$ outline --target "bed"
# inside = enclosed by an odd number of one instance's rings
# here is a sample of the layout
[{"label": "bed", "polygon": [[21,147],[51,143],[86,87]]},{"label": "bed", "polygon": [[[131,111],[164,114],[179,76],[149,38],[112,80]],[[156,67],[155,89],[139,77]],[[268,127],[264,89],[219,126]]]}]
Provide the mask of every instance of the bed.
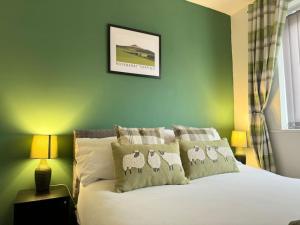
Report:
[{"label": "bed", "polygon": [[[280,176],[258,169],[239,164],[240,173],[231,173],[212,176],[194,180],[189,185],[169,185],[152,187],[140,189],[124,193],[118,193],[114,192],[114,180],[101,180],[84,187],[78,181],[74,183],[80,185],[77,206],[78,217],[81,225],[236,225],[284,225],[300,218],[300,180]],[[79,137],[91,135],[87,132],[84,133],[76,131],[75,136]],[[113,135],[112,131],[105,131],[105,136]]]}]

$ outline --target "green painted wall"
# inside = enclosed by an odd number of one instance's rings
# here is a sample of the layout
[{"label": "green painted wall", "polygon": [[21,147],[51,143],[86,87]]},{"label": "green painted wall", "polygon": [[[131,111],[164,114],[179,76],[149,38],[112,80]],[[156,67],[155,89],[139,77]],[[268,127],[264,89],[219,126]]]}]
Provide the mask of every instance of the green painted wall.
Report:
[{"label": "green painted wall", "polygon": [[[206,127],[211,126],[217,127],[223,135],[228,136],[233,126],[232,62],[231,57],[230,17],[226,15],[180,0],[95,0],[79,1],[53,0],[49,1],[31,0],[1,0],[0,15],[0,188],[0,225],[8,225],[12,224],[12,205],[16,192],[20,189],[33,187],[33,173],[38,161],[28,159],[32,133],[51,133],[60,134],[59,143],[60,158],[51,162],[53,173],[52,183],[64,183],[71,184],[71,155],[72,150],[71,131],[75,128],[108,128],[115,124],[127,126],[169,126],[174,123]],[[162,34],[162,76],[160,80],[109,74],[107,72],[106,27],[108,23],[116,24]]]}]

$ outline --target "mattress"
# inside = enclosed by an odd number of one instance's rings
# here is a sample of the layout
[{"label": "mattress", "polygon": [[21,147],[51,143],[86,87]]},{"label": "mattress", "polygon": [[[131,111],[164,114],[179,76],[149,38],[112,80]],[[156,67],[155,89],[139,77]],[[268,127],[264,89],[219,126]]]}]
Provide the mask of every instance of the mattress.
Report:
[{"label": "mattress", "polygon": [[189,185],[173,185],[159,186],[140,189],[124,193],[114,193],[114,180],[105,180],[93,183],[85,187],[81,186],[77,208],[81,225],[286,225],[291,221],[300,219],[300,180],[280,176],[261,170],[248,167],[249,166],[239,165],[241,173],[233,173],[217,175],[193,180]]}]

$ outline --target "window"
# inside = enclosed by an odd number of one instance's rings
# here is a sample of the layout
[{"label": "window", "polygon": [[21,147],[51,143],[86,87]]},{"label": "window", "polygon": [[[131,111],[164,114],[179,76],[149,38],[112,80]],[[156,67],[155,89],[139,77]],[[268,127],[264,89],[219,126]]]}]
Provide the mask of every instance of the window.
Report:
[{"label": "window", "polygon": [[281,100],[281,106],[286,109],[282,111],[282,124],[283,128],[294,129],[300,129],[300,6],[299,1],[294,1],[289,7],[289,15],[288,15],[283,33],[282,48],[279,54],[278,66],[279,70],[279,75],[283,73],[283,77],[280,78]]}]

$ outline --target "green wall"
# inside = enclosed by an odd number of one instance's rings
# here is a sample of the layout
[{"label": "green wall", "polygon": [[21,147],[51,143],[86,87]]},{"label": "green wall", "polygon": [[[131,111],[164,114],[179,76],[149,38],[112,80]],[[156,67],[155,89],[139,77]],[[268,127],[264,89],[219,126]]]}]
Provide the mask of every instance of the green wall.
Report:
[{"label": "green wall", "polygon": [[[42,1],[38,0],[1,0],[0,15],[0,188],[0,224],[8,225],[12,224],[12,205],[16,192],[20,189],[33,187],[33,174],[38,161],[28,159],[32,133],[59,134],[59,159],[50,161],[53,171],[52,183],[64,183],[71,184],[71,162],[72,148],[71,133],[74,128],[108,128],[115,124],[127,126],[170,126],[175,123],[205,127],[214,126],[218,128],[221,134],[228,137],[233,126],[232,62],[231,55],[230,17],[212,10],[189,3],[183,0],[75,0],[71,1],[61,0]],[[107,51],[106,26],[108,22],[161,34],[162,38],[162,76],[160,80],[107,73]]]}]

